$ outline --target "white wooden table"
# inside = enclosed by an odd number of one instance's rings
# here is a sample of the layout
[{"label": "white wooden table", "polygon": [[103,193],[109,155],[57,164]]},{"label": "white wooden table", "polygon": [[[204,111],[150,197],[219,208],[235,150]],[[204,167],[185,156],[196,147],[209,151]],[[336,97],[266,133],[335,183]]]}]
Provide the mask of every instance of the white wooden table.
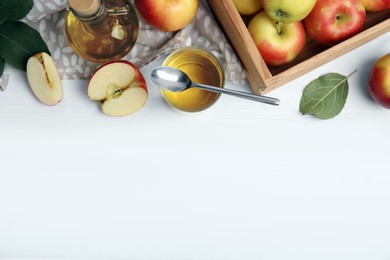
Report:
[{"label": "white wooden table", "polygon": [[[55,107],[47,107],[38,102],[29,90],[24,72],[12,70],[9,88],[0,94],[0,258],[86,258],[146,260],[254,260],[355,259],[386,260],[390,258],[390,111],[374,103],[367,94],[367,81],[371,66],[376,59],[390,51],[390,34],[388,33],[270,93],[281,100],[281,106],[275,107],[225,96],[206,112],[190,116],[179,114],[166,105],[157,89],[150,81],[150,71],[159,61],[141,69],[148,82],[150,94],[146,106],[136,114],[125,118],[106,117],[86,95],[86,81],[64,81],[64,101]],[[350,80],[350,90],[346,106],[338,117],[325,121],[299,114],[299,101],[304,88],[312,79],[329,72],[338,72],[347,75],[355,69],[359,70]],[[249,86],[234,86],[228,82],[227,87],[249,91]]]}]

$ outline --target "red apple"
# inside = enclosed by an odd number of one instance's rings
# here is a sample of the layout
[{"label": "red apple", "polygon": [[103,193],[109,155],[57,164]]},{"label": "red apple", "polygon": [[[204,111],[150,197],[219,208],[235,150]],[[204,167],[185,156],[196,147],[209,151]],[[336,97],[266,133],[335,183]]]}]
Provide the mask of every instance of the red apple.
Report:
[{"label": "red apple", "polygon": [[115,116],[127,116],[137,111],[143,107],[147,100],[148,96],[148,92],[145,79],[138,68],[133,64],[127,61],[119,60],[104,64],[95,71],[88,83],[88,89],[87,89],[89,98],[100,103],[103,112],[108,115]]},{"label": "red apple", "polygon": [[390,9],[390,0],[362,0],[362,2],[365,8],[366,12],[376,12],[383,11],[387,9]]},{"label": "red apple", "polygon": [[305,45],[306,37],[304,27],[301,21],[285,24],[280,23],[269,18],[264,11],[262,11],[252,18],[248,25],[248,30],[254,41],[256,46],[267,65],[274,66],[284,65],[292,61],[301,52]]},{"label": "red apple", "polygon": [[185,27],[195,18],[199,4],[199,0],[135,0],[135,4],[139,12],[146,22],[158,29],[163,31],[170,32],[176,31]]},{"label": "red apple", "polygon": [[309,36],[314,40],[322,44],[332,45],[340,42],[360,32],[364,24],[366,17],[366,12],[361,0],[317,0],[317,2],[310,14],[304,19],[304,25]]},{"label": "red apple", "polygon": [[390,109],[390,53],[385,55],[377,60],[374,64],[372,68],[369,80],[369,92],[371,96],[376,102],[385,107]]}]

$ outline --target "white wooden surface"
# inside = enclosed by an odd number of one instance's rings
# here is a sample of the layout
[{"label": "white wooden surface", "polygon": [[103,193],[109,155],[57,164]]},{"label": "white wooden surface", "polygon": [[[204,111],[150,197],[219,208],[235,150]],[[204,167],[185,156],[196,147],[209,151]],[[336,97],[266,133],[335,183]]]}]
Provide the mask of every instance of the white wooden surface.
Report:
[{"label": "white wooden surface", "polygon": [[[367,94],[367,78],[374,60],[390,51],[390,34],[386,34],[269,94],[282,100],[278,108],[224,95],[211,109],[197,115],[182,115],[169,108],[149,79],[150,70],[158,61],[142,69],[149,85],[150,97],[145,107],[136,114],[125,118],[112,118],[104,115],[86,95],[86,81],[64,81],[64,101],[55,107],[44,106],[36,100],[29,89],[23,72],[12,70],[9,88],[0,94],[0,258],[78,258],[165,260],[232,260],[353,259],[388,260],[390,256],[390,177],[389,162],[390,132],[390,111],[375,104]],[[359,71],[350,80],[350,91],[345,108],[337,118],[323,121],[298,113],[299,101],[304,87],[313,79],[328,72],[338,72],[346,75],[355,69]],[[249,87],[226,84],[227,87],[250,91]]]}]

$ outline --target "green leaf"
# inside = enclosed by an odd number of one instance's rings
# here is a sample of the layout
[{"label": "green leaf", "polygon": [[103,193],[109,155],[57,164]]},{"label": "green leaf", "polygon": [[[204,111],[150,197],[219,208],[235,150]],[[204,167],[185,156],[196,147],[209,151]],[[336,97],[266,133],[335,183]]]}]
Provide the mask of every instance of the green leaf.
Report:
[{"label": "green leaf", "polygon": [[33,6],[33,0],[0,0],[0,24],[6,21],[7,20],[15,20],[13,21],[19,20],[25,17],[32,8]]},{"label": "green leaf", "polygon": [[22,22],[16,21],[7,21],[0,25],[0,55],[5,59],[7,63],[18,69],[25,70],[27,62],[29,58],[37,53],[42,52],[50,53],[46,44],[43,40],[40,34],[34,29],[30,27]]},{"label": "green leaf", "polygon": [[305,89],[302,96],[300,103],[300,111],[303,115],[310,114],[315,116],[320,119],[328,119],[332,118],[336,116],[341,112],[345,105],[348,94],[349,87],[348,83],[348,79],[352,74],[356,72],[356,70],[349,75],[345,76],[337,73],[329,73],[325,75],[321,76],[310,83]]},{"label": "green leaf", "polygon": [[0,58],[0,77],[3,75],[5,67],[5,61],[1,56]]}]

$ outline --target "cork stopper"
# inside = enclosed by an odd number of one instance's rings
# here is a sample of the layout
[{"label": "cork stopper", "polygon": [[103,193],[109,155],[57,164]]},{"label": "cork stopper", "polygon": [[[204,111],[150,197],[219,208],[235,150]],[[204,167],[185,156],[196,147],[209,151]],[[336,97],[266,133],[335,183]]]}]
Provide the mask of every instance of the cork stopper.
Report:
[{"label": "cork stopper", "polygon": [[73,10],[79,14],[85,16],[90,16],[95,15],[98,11],[100,7],[100,0],[68,0],[68,3]]}]

